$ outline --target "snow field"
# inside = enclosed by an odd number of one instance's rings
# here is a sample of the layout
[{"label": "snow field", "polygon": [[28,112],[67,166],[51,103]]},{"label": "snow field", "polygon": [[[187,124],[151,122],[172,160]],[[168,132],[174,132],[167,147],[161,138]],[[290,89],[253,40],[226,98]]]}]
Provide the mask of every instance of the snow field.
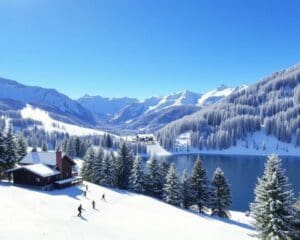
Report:
[{"label": "snow field", "polygon": [[[255,232],[249,224],[250,219],[245,217],[244,213],[232,212],[232,220],[219,220],[206,215],[202,215],[171,206],[155,199],[145,196],[124,191],[109,189],[89,183],[89,190],[86,198],[81,195],[82,189],[78,186],[47,192],[32,190],[14,186],[8,183],[1,183],[0,188],[2,212],[0,216],[0,239],[11,240],[21,239],[42,240],[55,239],[78,240],[91,240],[95,239],[110,240],[126,239],[133,240],[173,239],[172,240],[193,239],[226,240],[243,240],[254,239]],[[82,218],[77,217],[77,209],[80,203],[83,207]],[[92,200],[96,200],[96,210],[92,209]],[[107,202],[100,200],[104,192]]]}]

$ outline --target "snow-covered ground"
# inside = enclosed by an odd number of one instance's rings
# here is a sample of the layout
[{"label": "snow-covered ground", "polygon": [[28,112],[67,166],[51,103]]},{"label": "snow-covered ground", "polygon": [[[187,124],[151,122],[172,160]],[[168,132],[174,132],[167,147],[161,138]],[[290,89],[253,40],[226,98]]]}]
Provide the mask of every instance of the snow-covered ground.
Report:
[{"label": "snow-covered ground", "polygon": [[278,140],[273,136],[265,134],[264,130],[262,130],[251,134],[253,135],[249,134],[244,140],[239,140],[236,145],[224,150],[199,150],[194,148],[190,148],[190,133],[181,134],[176,140],[176,146],[177,150],[171,154],[201,153],[206,154],[215,154],[238,155],[247,155],[266,156],[272,154],[276,154],[282,156],[300,156],[300,147],[295,147],[294,143],[285,143]]},{"label": "snow-covered ground", "polygon": [[47,112],[38,108],[35,108],[28,104],[27,103],[26,107],[21,110],[21,114],[22,118],[27,119],[32,119],[41,122],[45,131],[49,132],[53,132],[53,131],[69,133],[71,135],[81,136],[90,135],[103,135],[104,133],[103,131],[82,127],[75,125],[66,123],[52,119]]},{"label": "snow-covered ground", "polygon": [[152,156],[167,156],[172,154],[166,150],[157,143],[153,144],[151,144],[147,145],[147,155]]},{"label": "snow-covered ground", "polygon": [[[254,239],[255,232],[249,223],[250,219],[242,213],[232,212],[232,219],[224,220],[183,210],[146,196],[108,189],[90,183],[86,198],[81,196],[80,187],[76,186],[61,190],[45,192],[16,187],[8,183],[0,183],[0,203],[1,207],[0,222],[0,239],[11,240],[27,239],[38,240],[58,239],[63,240],[91,240],[95,239],[108,240],[142,240],[167,239],[178,240],[186,239],[191,240],[205,239],[210,240],[243,240]],[[81,218],[77,216],[77,209],[80,203],[85,210]],[[96,210],[92,210],[91,200],[96,200]],[[106,201],[100,200],[103,192],[106,196]]]}]

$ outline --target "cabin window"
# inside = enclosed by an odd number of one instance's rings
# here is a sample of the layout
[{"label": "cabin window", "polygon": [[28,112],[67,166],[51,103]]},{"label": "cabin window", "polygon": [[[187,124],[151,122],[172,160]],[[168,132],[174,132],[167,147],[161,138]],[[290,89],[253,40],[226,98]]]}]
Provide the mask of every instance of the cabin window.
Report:
[{"label": "cabin window", "polygon": [[40,178],[38,177],[34,180],[36,180],[36,182],[40,182]]}]

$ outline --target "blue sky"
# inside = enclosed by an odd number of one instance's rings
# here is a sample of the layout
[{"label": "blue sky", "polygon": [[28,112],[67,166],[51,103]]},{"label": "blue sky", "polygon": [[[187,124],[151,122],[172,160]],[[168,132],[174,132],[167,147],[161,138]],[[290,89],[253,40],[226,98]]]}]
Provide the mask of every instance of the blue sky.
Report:
[{"label": "blue sky", "polygon": [[299,1],[255,0],[202,1],[184,0],[77,0],[0,0],[0,76],[16,80],[25,84],[54,88],[76,99],[85,94],[108,96],[112,97],[129,96],[143,98],[154,95],[161,95],[185,89],[199,92],[203,92],[224,84],[231,86],[252,83],[271,73],[299,62],[300,58],[300,34]]}]

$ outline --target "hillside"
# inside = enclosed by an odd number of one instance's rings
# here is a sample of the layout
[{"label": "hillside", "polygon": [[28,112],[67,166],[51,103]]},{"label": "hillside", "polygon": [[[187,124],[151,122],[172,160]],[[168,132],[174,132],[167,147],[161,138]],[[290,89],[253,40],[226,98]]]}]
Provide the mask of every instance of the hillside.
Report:
[{"label": "hillside", "polygon": [[[234,92],[224,99],[193,114],[171,123],[166,126],[157,133],[160,144],[169,150],[174,151],[178,148],[177,142],[179,137],[185,134],[189,135],[188,143],[189,147],[203,151],[223,150],[238,146],[244,146],[244,148],[253,148],[257,150],[266,150],[266,136],[271,136],[275,138],[271,147],[276,150],[284,148],[287,153],[291,147],[295,148],[300,148],[300,64],[292,67],[276,73],[244,89]],[[253,138],[253,134],[259,132],[261,133],[259,139]],[[261,135],[265,134],[265,140]]]},{"label": "hillside", "polygon": [[[58,239],[71,240],[87,240],[100,239],[107,240],[122,239],[139,240],[168,239],[177,240],[187,239],[192,240],[200,239],[219,240],[237,239],[241,240],[254,239],[251,235],[255,233],[253,229],[247,222],[249,221],[243,213],[233,212],[231,220],[221,220],[179,209],[149,197],[120,191],[116,191],[90,184],[87,198],[81,197],[81,191],[79,187],[73,187],[62,190],[43,192],[21,188],[5,183],[0,183],[0,203],[2,210],[0,217],[1,230],[0,239],[11,240],[27,239],[38,240]],[[82,218],[77,217],[77,208],[81,202],[84,209]],[[96,200],[96,210],[91,209],[91,200]],[[99,200],[104,192],[107,202]]]}]

